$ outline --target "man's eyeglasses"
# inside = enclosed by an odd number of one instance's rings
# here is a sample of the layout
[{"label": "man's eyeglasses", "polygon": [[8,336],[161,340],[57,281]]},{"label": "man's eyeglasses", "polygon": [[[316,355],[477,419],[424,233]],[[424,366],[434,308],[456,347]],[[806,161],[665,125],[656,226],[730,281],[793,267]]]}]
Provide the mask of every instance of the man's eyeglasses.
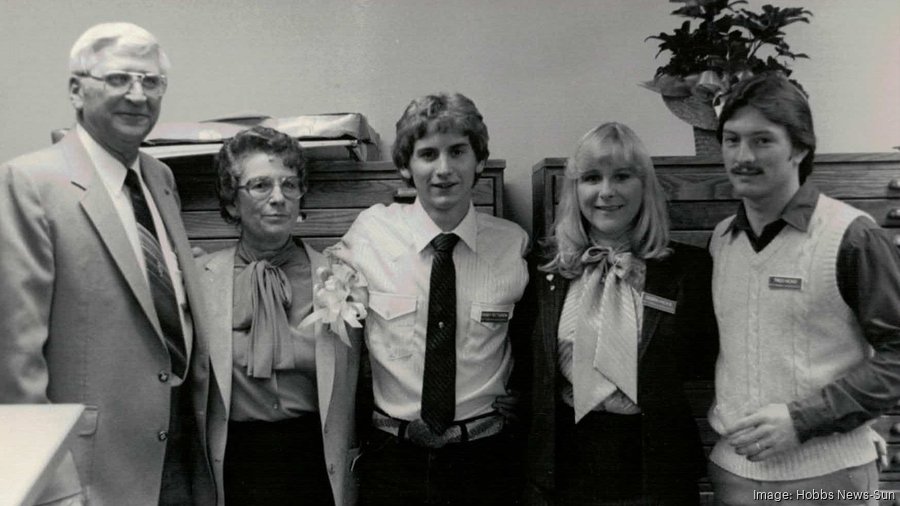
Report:
[{"label": "man's eyeglasses", "polygon": [[[249,179],[245,185],[237,186],[236,189],[244,189],[253,198],[259,200],[263,200],[269,197],[276,186],[276,182],[270,177],[264,176]],[[281,178],[277,184],[280,188],[282,194],[286,199],[297,200],[301,198],[303,194],[303,190],[300,178],[295,176]]]},{"label": "man's eyeglasses", "polygon": [[167,86],[167,77],[162,75],[123,71],[110,71],[100,76],[97,76],[89,73],[77,74],[82,77],[86,77],[103,82],[106,89],[112,93],[119,94],[125,94],[130,91],[135,82],[140,82],[144,95],[150,98],[156,98],[160,97],[165,93]]}]

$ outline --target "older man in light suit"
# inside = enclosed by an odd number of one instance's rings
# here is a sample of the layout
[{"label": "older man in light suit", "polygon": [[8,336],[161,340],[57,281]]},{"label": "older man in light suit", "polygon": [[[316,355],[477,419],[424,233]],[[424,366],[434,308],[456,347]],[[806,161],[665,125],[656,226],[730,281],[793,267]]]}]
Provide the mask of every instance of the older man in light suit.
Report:
[{"label": "older man in light suit", "polygon": [[167,57],[152,34],[127,22],[93,26],[77,40],[71,51],[69,90],[78,125],[55,146],[14,159],[0,168],[0,403],[79,403],[87,405],[70,450],[37,502],[100,505],[214,504],[215,496],[203,433],[209,381],[209,358],[199,280],[181,219],[171,169],[137,149],[155,124],[166,87]]}]

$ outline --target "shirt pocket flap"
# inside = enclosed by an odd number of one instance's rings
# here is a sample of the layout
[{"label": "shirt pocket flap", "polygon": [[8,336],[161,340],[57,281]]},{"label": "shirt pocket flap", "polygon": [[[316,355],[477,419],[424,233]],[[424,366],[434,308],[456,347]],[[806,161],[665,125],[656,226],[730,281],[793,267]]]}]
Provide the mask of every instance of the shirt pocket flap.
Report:
[{"label": "shirt pocket flap", "polygon": [[471,305],[470,318],[475,321],[485,324],[499,324],[506,323],[512,318],[515,304],[492,304],[473,302]]},{"label": "shirt pocket flap", "polygon": [[417,304],[417,298],[414,296],[393,294],[381,292],[370,291],[369,296],[369,305],[370,309],[386,320],[391,320],[415,312]]}]

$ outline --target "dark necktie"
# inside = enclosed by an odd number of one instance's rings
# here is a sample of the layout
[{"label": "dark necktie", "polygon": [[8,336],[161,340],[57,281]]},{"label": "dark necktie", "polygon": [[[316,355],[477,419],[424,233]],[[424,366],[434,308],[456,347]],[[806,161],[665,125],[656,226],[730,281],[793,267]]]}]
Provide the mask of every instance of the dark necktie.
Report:
[{"label": "dark necktie", "polygon": [[460,238],[454,234],[440,234],[431,241],[434,252],[430,281],[425,361],[422,398],[421,417],[435,433],[443,433],[454,420],[455,408],[456,352],[456,294],[455,289],[456,279],[452,251]]},{"label": "dark necktie", "polygon": [[184,378],[186,366],[186,352],[177,300],[170,276],[164,260],[154,223],[137,174],[134,170],[128,169],[125,184],[129,188],[145,263],[147,276],[154,305],[169,353],[172,366],[172,372],[180,378]]}]

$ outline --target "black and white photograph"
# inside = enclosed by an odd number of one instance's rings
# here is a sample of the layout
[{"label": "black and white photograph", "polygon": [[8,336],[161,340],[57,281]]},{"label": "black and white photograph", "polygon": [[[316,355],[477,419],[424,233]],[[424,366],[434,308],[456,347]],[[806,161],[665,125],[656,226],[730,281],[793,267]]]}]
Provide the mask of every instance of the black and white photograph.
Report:
[{"label": "black and white photograph", "polygon": [[895,0],[497,0],[0,0],[0,327],[0,506],[259,506],[900,505],[900,3]]}]

